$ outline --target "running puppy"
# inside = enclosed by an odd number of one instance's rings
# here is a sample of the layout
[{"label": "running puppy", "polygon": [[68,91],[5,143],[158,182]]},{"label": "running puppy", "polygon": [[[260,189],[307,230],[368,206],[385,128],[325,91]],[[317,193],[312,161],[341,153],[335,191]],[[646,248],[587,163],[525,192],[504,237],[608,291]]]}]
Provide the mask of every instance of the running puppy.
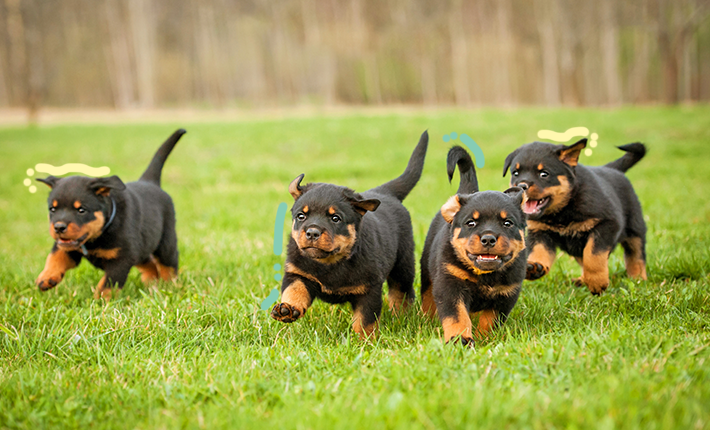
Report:
[{"label": "running puppy", "polygon": [[473,344],[473,328],[469,314],[480,312],[476,335],[485,336],[494,326],[504,323],[518,299],[526,272],[525,217],[521,207],[524,203],[524,194],[520,188],[511,188],[504,192],[488,191],[479,192],[475,169],[470,155],[461,147],[455,146],[448,152],[447,169],[450,182],[457,164],[461,175],[458,192],[447,201],[433,219],[425,243],[421,260],[421,281],[422,311],[432,317],[438,312],[444,331],[444,337],[447,342],[460,336],[462,344]]},{"label": "running puppy", "polygon": [[505,161],[503,177],[509,168],[512,174],[510,184],[524,188],[528,199],[524,209],[528,217],[528,246],[531,251],[528,258],[527,279],[535,280],[548,273],[555,259],[557,246],[574,257],[582,267],[582,276],[574,281],[578,285],[586,285],[592,294],[599,295],[609,286],[608,257],[619,242],[624,250],[626,270],[629,277],[646,279],[645,226],[641,206],[632,186],[624,173],[642,159],[646,152],[644,144],[633,143],[618,147],[626,152],[622,157],[603,166],[588,167],[577,163],[580,153],[587,143],[587,139],[583,139],[569,146],[535,142],[524,145],[508,155]]},{"label": "running puppy", "polygon": [[409,213],[401,203],[417,183],[421,175],[428,143],[428,133],[424,132],[409,161],[407,168],[400,177],[360,194],[346,187],[322,183],[310,183],[304,186],[300,185],[304,175],[299,176],[289,185],[289,191],[295,200],[292,210],[293,221],[282,287],[282,301],[274,306],[270,316],[286,324],[303,317],[315,298],[331,303],[350,303],[354,312],[352,328],[363,339],[375,333],[382,305],[382,285],[387,279],[389,308],[396,311],[411,304],[415,296],[413,285],[415,273],[413,232]]},{"label": "running puppy", "polygon": [[178,268],[178,254],[174,207],[170,196],[160,188],[161,171],[164,163],[174,146],[186,131],[181,129],[175,132],[158,150],[148,167],[138,181],[125,184],[116,176],[97,178],[74,176],[62,178],[51,176],[38,180],[52,188],[48,198],[49,212],[49,232],[55,241],[44,268],[35,283],[43,291],[53,288],[62,280],[66,271],[75,267],[85,258],[94,266],[105,271],[94,293],[95,298],[111,298],[113,287],[122,288],[133,265],[141,271],[144,282],[156,279],[171,279],[176,276]]}]

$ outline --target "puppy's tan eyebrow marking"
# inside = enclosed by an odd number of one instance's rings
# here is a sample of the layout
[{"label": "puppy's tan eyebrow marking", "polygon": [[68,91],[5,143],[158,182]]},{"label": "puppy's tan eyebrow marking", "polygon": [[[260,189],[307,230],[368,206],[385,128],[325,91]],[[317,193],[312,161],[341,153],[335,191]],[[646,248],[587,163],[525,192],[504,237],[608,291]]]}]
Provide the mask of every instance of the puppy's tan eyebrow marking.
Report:
[{"label": "puppy's tan eyebrow marking", "polygon": [[520,169],[520,163],[516,163],[516,169]]},{"label": "puppy's tan eyebrow marking", "polygon": [[505,211],[501,211],[500,214],[501,218],[506,219],[507,217],[507,212]]},{"label": "puppy's tan eyebrow marking", "polygon": [[81,203],[81,202],[77,200],[78,201],[75,201],[73,205],[76,209],[80,208],[82,204]]},{"label": "puppy's tan eyebrow marking", "polygon": [[537,170],[541,170],[543,169],[543,165],[541,162],[540,164],[538,164],[537,168],[539,169]]},{"label": "puppy's tan eyebrow marking", "polygon": [[53,200],[52,205],[52,207],[56,207],[58,206],[58,202],[55,198],[55,200]]},{"label": "puppy's tan eyebrow marking", "polygon": [[303,207],[302,212],[305,213],[303,214],[308,213],[309,209],[308,205],[307,205]]},{"label": "puppy's tan eyebrow marking", "polygon": [[480,213],[478,211],[474,211],[473,216],[474,219],[478,219],[480,217]]},{"label": "puppy's tan eyebrow marking", "polygon": [[331,206],[330,208],[329,206],[328,213],[331,215],[335,214],[336,210],[335,208]]}]

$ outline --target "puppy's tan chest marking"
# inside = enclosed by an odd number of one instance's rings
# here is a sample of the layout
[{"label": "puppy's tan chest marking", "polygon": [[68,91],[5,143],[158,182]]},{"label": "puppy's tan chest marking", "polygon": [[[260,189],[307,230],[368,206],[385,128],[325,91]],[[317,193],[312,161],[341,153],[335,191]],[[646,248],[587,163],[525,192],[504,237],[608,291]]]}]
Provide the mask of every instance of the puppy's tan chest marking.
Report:
[{"label": "puppy's tan chest marking", "polygon": [[288,273],[292,273],[314,282],[319,285],[321,290],[324,294],[337,295],[362,295],[368,293],[369,287],[365,285],[356,285],[336,288],[334,289],[327,287],[318,279],[314,276],[300,269],[291,263],[286,263],[285,270]]},{"label": "puppy's tan chest marking", "polygon": [[466,271],[452,264],[444,264],[444,270],[451,275],[459,279],[467,281],[472,283],[477,284],[477,289],[489,297],[506,296],[511,296],[520,288],[520,284],[504,285],[498,285],[490,286],[479,283],[478,277],[473,275]]},{"label": "puppy's tan chest marking", "polygon": [[542,222],[531,220],[526,221],[529,232],[544,231],[549,231],[557,233],[563,236],[576,236],[591,231],[601,220],[597,218],[592,218],[587,220],[579,222],[574,222],[567,225],[550,225]]},{"label": "puppy's tan chest marking", "polygon": [[97,249],[89,250],[88,253],[90,256],[95,257],[102,259],[109,260],[115,259],[119,256],[120,248],[113,248],[111,249]]}]

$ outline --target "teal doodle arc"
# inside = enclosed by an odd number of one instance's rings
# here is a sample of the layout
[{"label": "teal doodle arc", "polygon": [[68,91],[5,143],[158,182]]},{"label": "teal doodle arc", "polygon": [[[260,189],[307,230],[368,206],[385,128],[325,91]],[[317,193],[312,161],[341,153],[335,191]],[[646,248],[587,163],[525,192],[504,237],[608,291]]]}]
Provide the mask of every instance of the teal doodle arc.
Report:
[{"label": "teal doodle arc", "polygon": [[[283,243],[284,225],[287,206],[286,202],[281,202],[277,209],[274,230],[274,238],[273,251],[275,255],[280,256],[283,250]],[[279,292],[278,288],[274,288],[270,293],[268,297],[261,302],[261,310],[268,311],[276,302],[279,296]],[[278,282],[282,280],[281,269],[281,265],[277,263],[273,267],[277,273],[274,276],[274,280]]]},{"label": "teal doodle arc", "polygon": [[456,132],[450,132],[452,133],[443,136],[443,141],[447,143],[452,140],[454,140],[458,137],[461,142],[465,144],[468,149],[474,154],[476,166],[478,169],[483,168],[485,164],[485,160],[483,152],[479,145],[470,137],[467,134],[463,133],[459,136]]}]

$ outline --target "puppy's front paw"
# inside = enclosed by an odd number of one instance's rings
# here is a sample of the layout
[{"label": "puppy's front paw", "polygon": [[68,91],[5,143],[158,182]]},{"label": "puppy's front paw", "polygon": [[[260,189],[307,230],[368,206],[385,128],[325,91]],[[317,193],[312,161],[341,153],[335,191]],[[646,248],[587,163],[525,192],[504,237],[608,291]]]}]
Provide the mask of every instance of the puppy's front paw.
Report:
[{"label": "puppy's front paw", "polygon": [[526,277],[527,280],[536,280],[540,278],[548,273],[549,269],[545,267],[541,264],[536,262],[528,262],[527,266]]},{"label": "puppy's front paw", "polygon": [[56,287],[63,278],[63,274],[58,273],[45,270],[39,275],[35,283],[41,291],[46,291],[50,289]]},{"label": "puppy's front paw", "polygon": [[305,311],[300,310],[294,306],[287,303],[277,303],[272,310],[271,317],[277,320],[285,323],[289,323],[293,322],[302,317]]},{"label": "puppy's front paw", "polygon": [[457,336],[448,340],[446,343],[461,343],[461,345],[472,348],[473,346],[474,348],[474,339],[470,337],[466,336]]}]

